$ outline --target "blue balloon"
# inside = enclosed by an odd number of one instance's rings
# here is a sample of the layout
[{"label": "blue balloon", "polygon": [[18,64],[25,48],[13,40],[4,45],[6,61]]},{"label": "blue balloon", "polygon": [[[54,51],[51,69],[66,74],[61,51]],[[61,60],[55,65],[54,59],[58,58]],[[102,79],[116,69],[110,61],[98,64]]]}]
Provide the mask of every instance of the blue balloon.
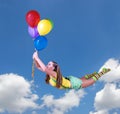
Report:
[{"label": "blue balloon", "polygon": [[47,46],[48,41],[47,40],[44,36],[38,36],[34,41],[34,46],[37,51],[40,51],[46,48]]}]

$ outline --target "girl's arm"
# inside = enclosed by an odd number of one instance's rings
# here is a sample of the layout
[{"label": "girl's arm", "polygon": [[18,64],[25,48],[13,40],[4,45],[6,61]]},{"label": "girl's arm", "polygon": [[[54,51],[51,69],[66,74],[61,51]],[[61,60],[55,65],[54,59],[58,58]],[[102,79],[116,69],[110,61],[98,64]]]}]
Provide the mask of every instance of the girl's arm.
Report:
[{"label": "girl's arm", "polygon": [[34,58],[34,62],[37,68],[43,72],[42,68],[41,67],[35,59]]},{"label": "girl's arm", "polygon": [[33,58],[35,62],[36,67],[43,72],[45,72],[45,73],[54,77],[56,77],[57,76],[55,71],[50,71],[52,70],[47,69],[45,65],[42,61],[38,56],[38,52],[34,52],[33,57]]},{"label": "girl's arm", "polygon": [[33,59],[35,62],[36,67],[40,70],[44,72],[45,72],[46,67],[44,63],[43,63],[41,59],[40,61],[40,58],[38,56],[38,52],[36,52],[38,51],[34,52],[33,57]]}]

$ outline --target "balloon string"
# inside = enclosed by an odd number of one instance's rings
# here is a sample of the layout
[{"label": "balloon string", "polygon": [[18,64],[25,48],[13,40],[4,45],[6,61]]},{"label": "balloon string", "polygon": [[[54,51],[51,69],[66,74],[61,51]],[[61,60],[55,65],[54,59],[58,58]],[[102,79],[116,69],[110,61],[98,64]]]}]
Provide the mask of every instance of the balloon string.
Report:
[{"label": "balloon string", "polygon": [[32,66],[32,78],[34,78],[35,67],[34,69],[35,65],[34,67],[34,61],[33,59]]}]

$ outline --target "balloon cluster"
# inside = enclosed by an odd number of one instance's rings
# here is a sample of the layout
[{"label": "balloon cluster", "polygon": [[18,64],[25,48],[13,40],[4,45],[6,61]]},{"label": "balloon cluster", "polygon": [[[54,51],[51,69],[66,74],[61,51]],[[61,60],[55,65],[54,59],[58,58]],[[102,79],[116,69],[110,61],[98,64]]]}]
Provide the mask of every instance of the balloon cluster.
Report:
[{"label": "balloon cluster", "polygon": [[47,42],[47,40],[45,36],[46,35],[52,30],[53,26],[53,22],[49,19],[44,19],[40,20],[40,14],[35,10],[31,10],[27,12],[26,17],[26,21],[28,24],[28,31],[29,35],[33,38],[34,42],[34,46],[37,51],[40,51],[46,48],[48,40]]}]

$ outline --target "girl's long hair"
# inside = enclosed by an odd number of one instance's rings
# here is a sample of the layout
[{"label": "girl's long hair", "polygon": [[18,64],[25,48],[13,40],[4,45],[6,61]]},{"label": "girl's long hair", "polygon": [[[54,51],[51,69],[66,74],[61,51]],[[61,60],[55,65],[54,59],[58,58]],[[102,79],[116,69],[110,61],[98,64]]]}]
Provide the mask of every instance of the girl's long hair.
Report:
[{"label": "girl's long hair", "polygon": [[[57,89],[58,87],[59,89],[62,84],[62,76],[59,65],[54,61],[52,61],[53,63],[54,68],[55,67],[54,71],[57,73],[56,85]],[[47,73],[46,76],[46,80],[45,78],[46,83],[49,83],[50,77]]]}]

